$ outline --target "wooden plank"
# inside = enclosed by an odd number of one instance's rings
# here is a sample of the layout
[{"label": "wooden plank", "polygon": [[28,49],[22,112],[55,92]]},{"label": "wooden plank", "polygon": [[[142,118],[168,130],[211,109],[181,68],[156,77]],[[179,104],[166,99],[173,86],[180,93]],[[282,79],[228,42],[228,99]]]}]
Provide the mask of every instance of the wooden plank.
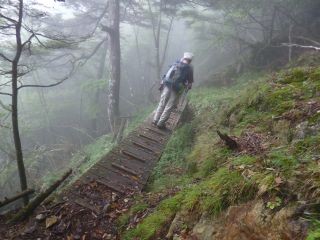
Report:
[{"label": "wooden plank", "polygon": [[146,145],[142,144],[138,142],[132,142],[133,144],[134,145],[138,147],[146,150],[157,155],[160,153],[158,152],[157,152],[153,149]]},{"label": "wooden plank", "polygon": [[135,171],[132,169],[126,168],[128,167],[115,163],[110,164],[115,168],[116,168],[132,175],[136,177],[140,177],[140,174]]},{"label": "wooden plank", "polygon": [[147,161],[147,160],[137,156],[134,154],[125,150],[121,150],[120,153],[121,153],[132,158],[133,159],[140,161],[144,163],[148,162]]},{"label": "wooden plank", "polygon": [[100,179],[95,179],[95,181],[105,186],[113,191],[123,194],[125,194],[125,193],[124,189],[122,189],[118,188],[113,185],[109,185],[111,184],[107,182],[102,178],[98,178]]},{"label": "wooden plank", "polygon": [[123,184],[132,185],[140,184],[139,179],[140,181],[140,177],[138,176],[129,175],[127,172],[122,172],[119,170],[118,170],[111,166],[107,168],[104,168],[103,166],[99,167],[105,169],[102,171],[93,171],[88,173],[92,175],[97,175],[106,179],[113,182],[119,182]]},{"label": "wooden plank", "polygon": [[151,141],[161,144],[162,143],[158,140],[152,137],[142,133],[141,133],[137,136],[142,137]]},{"label": "wooden plank", "polygon": [[164,137],[168,136],[169,135],[164,133],[166,132],[160,132],[160,131],[155,129],[155,128],[150,127],[146,127],[147,130],[157,134]]}]

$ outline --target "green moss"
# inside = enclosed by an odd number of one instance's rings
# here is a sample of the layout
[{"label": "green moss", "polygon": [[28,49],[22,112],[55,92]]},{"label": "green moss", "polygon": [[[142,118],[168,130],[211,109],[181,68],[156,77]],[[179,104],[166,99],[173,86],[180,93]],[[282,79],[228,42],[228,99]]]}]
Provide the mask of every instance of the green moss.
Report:
[{"label": "green moss", "polygon": [[183,207],[187,210],[191,210],[198,206],[201,211],[205,211],[211,214],[215,215],[219,213],[224,209],[229,206],[240,202],[249,200],[253,197],[256,190],[254,183],[250,181],[245,180],[241,175],[241,174],[235,171],[230,171],[226,168],[219,168],[210,178],[202,182],[198,185],[191,188],[185,191],[183,203]]},{"label": "green moss", "polygon": [[289,70],[282,75],[282,77],[279,82],[287,84],[289,83],[298,82],[302,82],[306,80],[307,78],[306,69],[298,67],[299,68],[294,68]]},{"label": "green moss", "polygon": [[265,99],[264,104],[263,102],[264,107],[263,107],[265,111],[271,111],[275,113],[276,114],[281,114],[293,108],[295,103],[294,98],[295,100],[295,92],[297,95],[299,90],[292,86],[288,86],[271,90],[267,93]]},{"label": "green moss", "polygon": [[154,212],[147,217],[134,229],[130,230],[123,235],[122,239],[126,240],[139,239],[144,240],[153,239],[155,235],[157,235],[168,222],[173,218],[176,213],[180,208],[181,204],[181,195],[179,194],[171,198],[165,200],[161,202]]},{"label": "green moss", "polygon": [[254,175],[253,177],[253,181],[255,181],[258,185],[259,189],[264,189],[264,191],[268,191],[273,189],[275,186],[275,175],[271,172],[270,172],[264,171],[266,172],[261,172]]},{"label": "green moss", "polygon": [[228,157],[232,154],[232,151],[226,147],[216,147],[211,149],[210,153],[208,150],[208,155],[207,155],[202,158],[202,162],[199,165],[199,177],[206,177],[218,169],[221,164],[225,162]]},{"label": "green moss", "polygon": [[320,221],[318,220],[313,220],[311,230],[310,230],[306,239],[307,240],[319,240],[320,238]]},{"label": "green moss", "polygon": [[184,208],[188,210],[191,210],[197,206],[199,206],[200,205],[201,197],[204,193],[201,191],[204,190],[200,187],[196,187],[194,186],[186,190],[185,191],[184,197],[182,203]]},{"label": "green moss", "polygon": [[139,203],[135,205],[130,209],[130,210],[132,214],[136,214],[138,212],[143,211],[148,208],[148,204],[144,203]]},{"label": "green moss", "polygon": [[293,170],[297,166],[298,162],[296,158],[289,153],[285,151],[281,150],[273,150],[269,155],[271,167],[274,167],[284,171],[288,173]]},{"label": "green moss", "polygon": [[269,130],[270,126],[270,122],[272,119],[272,114],[259,111],[250,107],[241,111],[242,116],[239,120],[239,124],[235,125],[235,130],[237,134],[241,134],[242,130],[245,129],[249,126],[251,127],[254,126],[256,132],[264,132]]}]

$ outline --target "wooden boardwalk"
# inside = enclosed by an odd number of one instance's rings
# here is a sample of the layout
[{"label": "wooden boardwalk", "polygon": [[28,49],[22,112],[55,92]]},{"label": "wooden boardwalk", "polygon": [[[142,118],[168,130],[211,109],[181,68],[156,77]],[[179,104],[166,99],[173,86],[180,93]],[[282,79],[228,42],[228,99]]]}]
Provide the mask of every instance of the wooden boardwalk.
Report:
[{"label": "wooden boardwalk", "polygon": [[[104,205],[94,203],[93,198],[97,192],[88,194],[83,186],[94,183],[103,186],[98,194],[100,199],[107,192],[113,194],[126,195],[130,193],[141,191],[146,184],[149,177],[153,169],[160,157],[172,133],[177,126],[186,107],[187,103],[186,99],[183,99],[176,110],[172,112],[170,118],[167,123],[167,129],[163,130],[159,129],[151,123],[152,115],[136,129],[132,132],[115,147],[70,187],[66,194],[70,200],[82,206],[97,212],[101,211]],[[110,199],[110,195],[105,199]]]}]

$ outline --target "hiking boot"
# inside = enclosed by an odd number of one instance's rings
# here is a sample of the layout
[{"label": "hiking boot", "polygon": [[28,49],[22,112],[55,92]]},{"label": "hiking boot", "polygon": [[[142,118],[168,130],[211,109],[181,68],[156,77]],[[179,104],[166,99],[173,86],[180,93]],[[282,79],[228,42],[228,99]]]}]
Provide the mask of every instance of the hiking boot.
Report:
[{"label": "hiking boot", "polygon": [[157,124],[157,128],[163,130],[167,129],[166,128],[166,125],[164,124]]}]

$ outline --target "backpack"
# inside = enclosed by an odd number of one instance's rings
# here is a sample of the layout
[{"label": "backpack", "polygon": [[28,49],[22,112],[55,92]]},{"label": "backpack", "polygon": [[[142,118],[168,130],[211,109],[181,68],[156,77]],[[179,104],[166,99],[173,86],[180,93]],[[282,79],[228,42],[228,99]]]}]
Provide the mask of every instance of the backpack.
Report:
[{"label": "backpack", "polygon": [[167,86],[172,87],[173,90],[178,91],[181,89],[187,79],[187,70],[189,66],[188,64],[184,63],[179,61],[179,62],[174,63],[167,72],[164,77],[164,82]]}]

